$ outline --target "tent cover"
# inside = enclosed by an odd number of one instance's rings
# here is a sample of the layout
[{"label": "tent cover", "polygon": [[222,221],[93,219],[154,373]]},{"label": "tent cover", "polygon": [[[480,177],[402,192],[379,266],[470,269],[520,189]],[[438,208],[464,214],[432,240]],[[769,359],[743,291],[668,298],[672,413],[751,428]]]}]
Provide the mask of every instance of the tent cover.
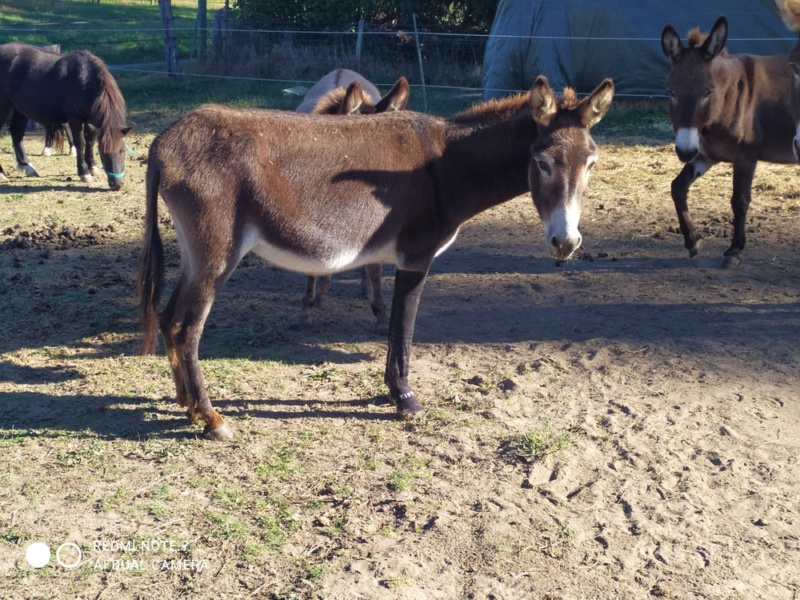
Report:
[{"label": "tent cover", "polygon": [[513,91],[528,89],[537,75],[544,74],[556,91],[570,85],[580,93],[589,93],[606,76],[614,79],[617,96],[642,97],[666,96],[664,86],[670,62],[661,51],[660,36],[665,25],[672,24],[684,42],[689,29],[696,27],[707,33],[720,15],[726,16],[729,25],[727,47],[730,53],[771,54],[788,54],[798,37],[784,26],[773,0],[571,0],[500,0],[484,54],[483,87],[485,99],[506,95]]}]

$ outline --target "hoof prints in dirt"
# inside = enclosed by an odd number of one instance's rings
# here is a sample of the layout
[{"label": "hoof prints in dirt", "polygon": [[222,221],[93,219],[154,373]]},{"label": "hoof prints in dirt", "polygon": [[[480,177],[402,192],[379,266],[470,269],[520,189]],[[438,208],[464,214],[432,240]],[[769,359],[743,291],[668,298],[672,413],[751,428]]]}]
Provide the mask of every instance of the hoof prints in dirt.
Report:
[{"label": "hoof prints in dirt", "polygon": [[0,244],[0,251],[20,249],[45,248],[67,249],[72,248],[79,248],[96,245],[115,231],[115,227],[110,224],[105,226],[93,225],[86,227],[74,227],[56,224],[53,224],[31,230],[21,230],[19,226],[6,228],[2,234],[9,237]]}]

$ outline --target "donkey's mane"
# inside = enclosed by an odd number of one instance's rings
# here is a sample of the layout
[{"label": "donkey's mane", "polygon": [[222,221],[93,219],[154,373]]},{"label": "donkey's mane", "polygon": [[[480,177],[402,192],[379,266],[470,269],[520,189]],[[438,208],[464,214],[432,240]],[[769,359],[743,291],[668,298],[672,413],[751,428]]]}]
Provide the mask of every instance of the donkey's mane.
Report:
[{"label": "donkey's mane", "polygon": [[328,92],[318,100],[312,112],[316,114],[331,114],[338,113],[340,107],[346,96],[347,89],[343,87],[338,87]]},{"label": "donkey's mane", "polygon": [[126,108],[124,98],[115,80],[102,60],[90,53],[79,51],[88,61],[99,79],[100,91],[91,109],[92,117],[100,121],[98,137],[99,150],[104,153],[112,153],[119,150],[119,142],[122,138],[122,129],[126,127]]},{"label": "donkey's mane", "polygon": [[[502,98],[490,100],[472,107],[455,115],[452,120],[461,125],[488,124],[506,119],[527,107],[530,100],[530,92],[525,92]],[[578,98],[574,88],[566,87],[558,100],[558,106],[562,109],[572,109],[578,104]]]},{"label": "donkey's mane", "polygon": [[[705,41],[708,37],[708,33],[703,32],[697,27],[689,31],[687,37],[688,47],[693,48],[701,46]],[[720,56],[728,56],[727,48],[723,48],[719,55]]]},{"label": "donkey's mane", "polygon": [[494,99],[476,105],[455,115],[451,121],[461,125],[470,125],[500,121],[504,120],[527,106],[530,96],[528,92],[516,94],[502,98]]}]

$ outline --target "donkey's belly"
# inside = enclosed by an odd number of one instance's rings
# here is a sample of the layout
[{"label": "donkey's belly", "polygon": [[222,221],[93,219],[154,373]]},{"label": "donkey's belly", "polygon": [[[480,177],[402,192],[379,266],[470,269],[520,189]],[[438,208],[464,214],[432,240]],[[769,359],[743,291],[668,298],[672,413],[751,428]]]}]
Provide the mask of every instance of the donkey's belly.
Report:
[{"label": "donkey's belly", "polygon": [[248,228],[244,236],[243,253],[251,251],[273,265],[284,269],[315,276],[324,275],[340,272],[372,263],[385,263],[396,264],[397,260],[396,249],[393,242],[381,248],[367,249],[347,246],[337,249],[331,249],[319,256],[304,253],[277,245],[264,238],[255,228]]}]

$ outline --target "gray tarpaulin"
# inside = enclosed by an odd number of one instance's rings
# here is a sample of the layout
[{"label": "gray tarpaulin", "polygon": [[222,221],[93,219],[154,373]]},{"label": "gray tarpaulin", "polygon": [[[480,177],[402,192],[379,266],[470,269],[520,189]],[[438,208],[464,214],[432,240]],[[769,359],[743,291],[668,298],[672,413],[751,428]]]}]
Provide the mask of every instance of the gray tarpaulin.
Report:
[{"label": "gray tarpaulin", "polygon": [[661,52],[660,36],[665,24],[672,24],[684,40],[687,32],[695,26],[707,32],[719,16],[726,15],[729,25],[727,49],[732,53],[771,54],[787,54],[798,38],[784,25],[772,0],[500,0],[484,56],[483,82],[484,98],[503,96],[515,90],[527,90],[537,75],[544,74],[557,92],[567,85],[574,87],[580,93],[589,93],[605,76],[614,78],[617,95],[642,96],[663,96],[669,61]]}]

